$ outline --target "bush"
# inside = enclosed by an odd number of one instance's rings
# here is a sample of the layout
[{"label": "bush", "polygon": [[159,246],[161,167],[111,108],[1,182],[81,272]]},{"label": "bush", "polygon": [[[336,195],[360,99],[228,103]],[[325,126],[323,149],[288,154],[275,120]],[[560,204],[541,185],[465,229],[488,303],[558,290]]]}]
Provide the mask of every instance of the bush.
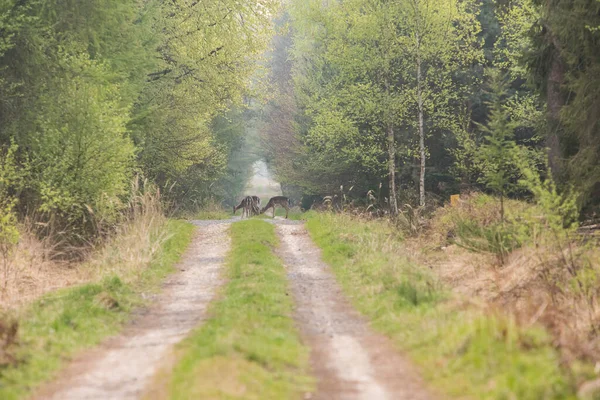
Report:
[{"label": "bush", "polygon": [[[536,206],[526,202],[510,199],[504,199],[507,215],[503,225],[501,221],[501,213],[497,205],[499,200],[495,197],[480,192],[462,196],[461,200],[457,206],[446,205],[435,212],[431,221],[431,233],[436,245],[443,246],[451,242],[463,241],[464,247],[497,253],[501,249],[514,249],[525,243],[529,234],[527,227],[521,224],[524,214],[535,214]],[[482,238],[487,244],[480,243],[476,245],[474,242]]]},{"label": "bush", "polygon": [[[520,200],[504,199],[506,214],[503,222],[501,212],[496,205],[499,199],[485,194],[474,194],[463,196],[458,206],[446,206],[435,213],[431,225],[434,240],[437,245],[442,246],[451,242],[473,251],[491,253],[498,256],[500,263],[504,263],[507,255],[516,249],[528,244],[549,249],[556,249],[567,255],[563,257],[565,264],[573,264],[570,244],[574,239],[574,233],[577,227],[576,219],[578,214],[577,201],[578,193],[570,192],[559,193],[551,177],[543,181],[534,169],[522,168],[524,178],[519,183],[534,195],[535,204]],[[565,266],[574,273],[577,268],[574,264]]]},{"label": "bush", "polygon": [[470,250],[495,254],[498,258],[500,263],[503,264],[507,256],[514,250],[521,247],[526,239],[526,235],[522,235],[519,228],[514,221],[509,221],[494,223],[487,226],[481,226],[472,220],[466,219],[467,220],[458,219],[456,222],[456,230],[457,236],[455,243]]},{"label": "bush", "polygon": [[0,149],[0,252],[1,262],[3,266],[3,287],[5,290],[11,264],[9,260],[12,252],[19,239],[19,232],[17,226],[17,218],[14,209],[17,203],[17,198],[11,194],[11,191],[22,184],[22,174],[15,162],[15,153],[17,150],[17,146],[13,144],[6,149]]},{"label": "bush", "polygon": [[57,79],[51,84],[55,87],[51,93],[40,96],[38,107],[44,112],[36,112],[35,132],[30,136],[28,144],[31,148],[33,206],[62,228],[68,226],[76,232],[87,234],[93,226],[93,219],[115,219],[121,206],[121,196],[125,195],[132,171],[134,147],[124,128],[128,111],[119,104],[118,88],[94,77],[82,76],[76,72],[80,69],[97,74],[106,73],[101,66],[84,57],[65,57],[65,68],[72,69],[72,75]]}]

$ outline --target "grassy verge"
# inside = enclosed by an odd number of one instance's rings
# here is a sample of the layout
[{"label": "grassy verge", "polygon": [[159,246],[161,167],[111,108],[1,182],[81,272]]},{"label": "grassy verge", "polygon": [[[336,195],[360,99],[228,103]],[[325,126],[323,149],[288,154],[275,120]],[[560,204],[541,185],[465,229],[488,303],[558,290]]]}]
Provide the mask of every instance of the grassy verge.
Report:
[{"label": "grassy verge", "polygon": [[170,273],[174,271],[173,267],[189,244],[193,233],[193,226],[185,222],[171,220],[166,227],[169,233],[169,237],[148,267],[140,272],[135,279],[126,280],[116,274],[104,278],[100,281],[58,291],[48,294],[23,311],[18,315],[19,327],[19,345],[15,351],[18,364],[0,369],[0,398],[6,400],[22,398],[32,391],[39,384],[54,377],[65,361],[76,352],[99,343],[102,339],[117,332],[128,318],[132,309],[143,303],[141,293],[157,289],[164,278]]},{"label": "grassy verge", "polygon": [[273,226],[262,221],[250,220],[231,225],[232,247],[227,264],[227,277],[229,282],[222,293],[222,299],[213,304],[210,311],[212,317],[199,329],[179,345],[177,351],[178,360],[168,379],[171,399],[278,399],[301,398],[303,393],[312,389],[311,381],[306,373],[308,366],[308,350],[302,346],[292,318],[293,303],[287,293],[287,281],[282,262],[271,252],[277,241]]},{"label": "grassy verge", "polygon": [[194,214],[192,219],[201,220],[224,220],[232,218],[232,214],[222,209],[216,209],[214,210],[201,210]]},{"label": "grassy verge", "polygon": [[230,219],[232,216],[230,207],[224,208],[222,204],[218,202],[212,201],[208,201],[210,202],[198,206],[194,208],[185,210],[179,213],[179,216],[188,220],[223,220]]},{"label": "grassy verge", "polygon": [[392,229],[383,222],[360,221],[344,215],[318,214],[310,212],[308,216],[307,227],[313,239],[323,250],[323,259],[331,265],[337,278],[357,308],[370,318],[374,327],[392,338],[399,347],[408,352],[434,387],[453,398],[496,399],[574,399],[573,383],[559,366],[560,360],[548,334],[540,327],[521,328],[509,317],[476,306],[473,301],[458,298],[444,290],[426,268],[412,265],[403,257],[399,238]]},{"label": "grassy verge", "polygon": [[[306,214],[296,209],[290,209],[288,216],[288,220],[303,220],[305,215]],[[277,206],[275,215],[278,217],[282,217],[285,218],[286,214],[285,209]],[[272,218],[272,209],[270,209],[264,214],[260,214],[257,218],[264,219],[268,219]]]}]

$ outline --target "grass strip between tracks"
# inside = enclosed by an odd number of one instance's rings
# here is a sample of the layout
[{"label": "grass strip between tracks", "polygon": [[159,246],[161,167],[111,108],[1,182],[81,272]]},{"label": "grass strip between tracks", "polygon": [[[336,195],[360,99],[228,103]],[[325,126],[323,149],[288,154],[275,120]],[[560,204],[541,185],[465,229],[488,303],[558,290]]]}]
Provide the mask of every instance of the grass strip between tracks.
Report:
[{"label": "grass strip between tracks", "polygon": [[293,303],[288,293],[288,284],[283,264],[273,251],[278,242],[273,225],[259,220],[250,220],[231,224],[232,248],[228,256],[226,275],[228,282],[221,292],[221,298],[211,305],[209,320],[176,347],[177,362],[167,379],[170,393],[167,397],[173,399],[285,399],[302,398],[302,394],[312,390],[312,379],[307,375],[309,355],[308,349],[301,344],[299,335],[292,317]]},{"label": "grass strip between tracks", "polygon": [[166,276],[175,271],[174,266],[190,243],[194,229],[193,225],[183,221],[171,220],[165,226],[168,232],[168,237],[150,265],[141,271],[133,279],[125,280],[117,275],[108,276],[100,281],[76,286],[47,294],[19,314],[19,347],[16,355],[19,361],[16,365],[0,368],[0,399],[7,400],[17,399],[25,397],[38,385],[54,377],[67,359],[81,350],[95,345],[108,336],[117,333],[129,317],[134,308],[144,303],[142,293],[157,290]]},{"label": "grass strip between tracks", "polygon": [[521,328],[510,317],[483,307],[475,307],[466,299],[461,300],[443,289],[428,268],[410,264],[402,254],[401,239],[396,231],[383,221],[364,221],[345,215],[309,212],[307,226],[312,238],[322,250],[323,259],[331,266],[338,280],[356,308],[371,319],[373,327],[391,337],[401,349],[408,352],[426,378],[447,398],[500,399],[536,400],[543,399],[574,399],[574,385],[561,368],[559,356],[549,335],[540,327]]}]

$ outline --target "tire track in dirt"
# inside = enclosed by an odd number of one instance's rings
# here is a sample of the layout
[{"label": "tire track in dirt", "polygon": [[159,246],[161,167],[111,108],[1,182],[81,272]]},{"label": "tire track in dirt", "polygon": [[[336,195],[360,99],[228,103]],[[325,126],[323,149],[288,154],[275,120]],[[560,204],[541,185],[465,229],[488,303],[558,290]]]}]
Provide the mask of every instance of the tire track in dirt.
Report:
[{"label": "tire track in dirt", "polygon": [[314,373],[318,381],[317,390],[312,399],[367,400],[429,400],[433,398],[410,363],[397,353],[387,338],[372,331],[364,319],[349,304],[328,267],[321,259],[319,250],[310,238],[304,226],[300,225],[276,225],[281,241],[280,255],[285,262],[297,306],[296,318],[305,341],[311,347],[311,362]]},{"label": "tire track in dirt", "polygon": [[178,265],[180,272],[172,276],[165,282],[163,291],[153,300],[153,305],[141,311],[123,333],[107,341],[97,348],[86,353],[74,360],[61,375],[59,379],[41,390],[34,399],[77,400],[100,399],[104,400],[135,399],[140,397],[156,372],[169,356],[171,347],[182,339],[204,319],[207,306],[214,296],[217,288],[221,285],[221,268],[230,246],[230,240],[227,230],[229,223],[210,223],[196,222],[200,227],[191,245]]}]

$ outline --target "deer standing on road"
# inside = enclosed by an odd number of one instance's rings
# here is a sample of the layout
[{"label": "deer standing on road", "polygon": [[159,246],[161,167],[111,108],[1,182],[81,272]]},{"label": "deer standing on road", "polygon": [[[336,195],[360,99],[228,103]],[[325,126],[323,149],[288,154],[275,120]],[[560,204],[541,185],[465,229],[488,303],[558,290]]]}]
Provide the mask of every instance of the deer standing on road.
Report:
[{"label": "deer standing on road", "polygon": [[240,203],[238,206],[233,207],[233,212],[234,216],[238,209],[243,208],[242,219],[246,216],[249,217],[254,215],[258,215],[260,211],[260,204],[261,202],[259,196],[246,196]]},{"label": "deer standing on road", "polygon": [[243,199],[242,200],[239,205],[233,207],[233,214],[235,215],[236,211],[241,208],[243,209],[242,215],[242,219],[246,216],[250,216],[250,214],[252,207],[252,203],[253,201],[251,196],[248,196]]},{"label": "deer standing on road", "polygon": [[260,199],[258,196],[251,196],[252,200],[252,214],[255,215],[259,215],[260,213],[261,200]]},{"label": "deer standing on road", "polygon": [[275,218],[275,209],[278,204],[280,206],[286,209],[286,219],[288,218],[289,208],[289,198],[284,196],[275,196],[270,199],[266,206],[262,209],[260,213],[262,214],[263,213],[270,208],[273,208],[273,218]]}]

